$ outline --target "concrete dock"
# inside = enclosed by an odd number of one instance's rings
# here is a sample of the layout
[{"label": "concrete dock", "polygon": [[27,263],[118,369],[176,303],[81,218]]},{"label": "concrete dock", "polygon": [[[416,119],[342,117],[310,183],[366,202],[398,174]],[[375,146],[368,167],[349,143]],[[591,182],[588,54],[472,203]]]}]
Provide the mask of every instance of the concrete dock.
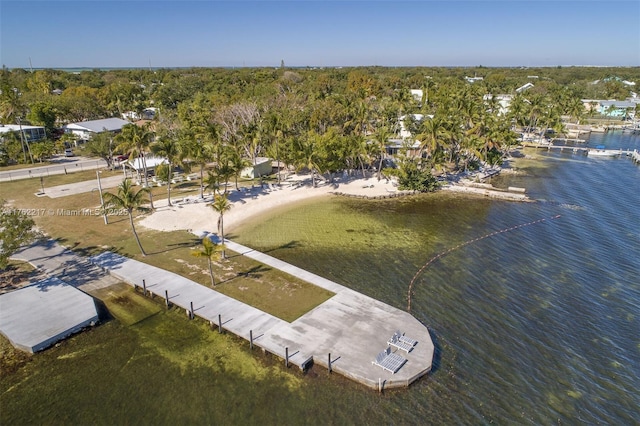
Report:
[{"label": "concrete dock", "polygon": [[[335,293],[330,299],[290,323],[173,273],[109,252],[91,258],[92,262],[106,269],[114,276],[132,285],[145,288],[149,292],[185,310],[186,315],[199,317],[209,322],[214,330],[221,329],[248,340],[255,346],[280,357],[287,363],[306,370],[313,362],[374,389],[407,386],[430,371],[434,354],[434,346],[427,328],[410,314],[333,282],[262,253],[226,240],[226,248]],[[408,353],[391,347],[394,352],[408,360],[396,373],[389,372],[372,363],[377,355],[388,347],[387,342],[397,330],[418,342]]]}]

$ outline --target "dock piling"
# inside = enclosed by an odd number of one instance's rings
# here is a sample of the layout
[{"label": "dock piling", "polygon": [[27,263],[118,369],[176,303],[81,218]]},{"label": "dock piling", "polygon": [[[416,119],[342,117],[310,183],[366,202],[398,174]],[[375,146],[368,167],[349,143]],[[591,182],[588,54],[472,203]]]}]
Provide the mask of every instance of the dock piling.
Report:
[{"label": "dock piling", "polygon": [[142,280],[143,286],[143,295],[147,296],[146,283],[145,279]]},{"label": "dock piling", "polygon": [[193,302],[190,302],[190,319],[194,319],[194,313]]},{"label": "dock piling", "polygon": [[285,347],[285,365],[288,369],[289,365],[289,352],[288,347]]},{"label": "dock piling", "polygon": [[221,316],[219,313],[218,317],[219,333],[222,333],[222,325]]},{"label": "dock piling", "polygon": [[253,334],[251,329],[249,333],[250,341],[250,348],[252,351],[253,347]]},{"label": "dock piling", "polygon": [[331,353],[328,353],[328,367],[329,373],[332,373],[331,358]]},{"label": "dock piling", "polygon": [[165,301],[167,309],[170,307],[169,297],[168,294],[168,290],[165,290]]}]

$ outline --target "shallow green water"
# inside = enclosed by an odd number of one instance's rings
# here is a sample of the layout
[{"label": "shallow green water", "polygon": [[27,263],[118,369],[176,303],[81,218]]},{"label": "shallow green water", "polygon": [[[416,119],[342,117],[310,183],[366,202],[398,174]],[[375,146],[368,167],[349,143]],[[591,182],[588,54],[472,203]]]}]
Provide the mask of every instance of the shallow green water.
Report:
[{"label": "shallow green water", "polygon": [[[396,407],[442,423],[445,418],[459,423],[510,422],[551,423],[559,420],[626,424],[640,421],[639,407],[640,311],[640,168],[625,158],[599,160],[567,153],[529,152],[539,159],[516,162],[522,174],[495,179],[496,186],[524,186],[536,203],[514,203],[439,194],[384,201],[366,201],[336,198],[301,205],[265,217],[238,230],[236,240],[406,310],[409,283],[419,269],[432,260],[416,280],[411,299],[411,312],[431,329],[439,349],[433,374],[398,398]],[[592,144],[604,143],[609,147],[640,148],[639,138],[615,134],[594,136]]]}]

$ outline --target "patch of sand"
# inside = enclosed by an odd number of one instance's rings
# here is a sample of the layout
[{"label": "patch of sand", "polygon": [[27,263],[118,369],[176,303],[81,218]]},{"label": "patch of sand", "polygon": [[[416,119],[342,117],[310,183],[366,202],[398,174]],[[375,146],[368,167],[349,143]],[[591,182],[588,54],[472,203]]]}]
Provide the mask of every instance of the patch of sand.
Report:
[{"label": "patch of sand", "polygon": [[[332,193],[339,193],[357,196],[366,196],[370,197],[385,196],[398,192],[391,182],[383,178],[379,181],[375,178],[336,178],[333,183],[320,183],[317,187],[313,187],[309,176],[301,176],[295,175],[286,180],[280,187],[266,184],[262,187],[248,188],[244,191],[237,191],[231,188],[228,194],[233,206],[224,216],[225,233],[229,232],[248,219],[276,207],[314,197],[325,196]],[[212,200],[211,196],[205,197],[203,201],[196,195],[184,199],[176,198],[172,199],[173,206],[168,206],[166,200],[159,200],[154,202],[155,212],[139,220],[140,225],[146,228],[163,231],[184,230],[196,233],[207,231],[216,232],[219,215],[209,205]]]}]

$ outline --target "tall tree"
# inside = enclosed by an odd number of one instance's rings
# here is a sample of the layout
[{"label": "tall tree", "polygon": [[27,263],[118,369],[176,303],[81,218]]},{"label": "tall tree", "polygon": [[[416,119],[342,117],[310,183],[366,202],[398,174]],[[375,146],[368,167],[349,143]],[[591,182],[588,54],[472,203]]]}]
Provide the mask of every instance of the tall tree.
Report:
[{"label": "tall tree", "polygon": [[[119,144],[117,148],[129,154],[129,161],[133,161],[133,158],[139,157],[139,164],[142,167],[144,176],[143,176],[145,187],[149,189],[147,164],[145,154],[149,146],[153,141],[154,135],[151,131],[148,123],[141,126],[133,124],[124,125],[121,132],[115,137]],[[148,191],[151,209],[154,209],[152,192]]]},{"label": "tall tree", "polygon": [[8,258],[22,246],[31,242],[41,235],[35,229],[35,224],[32,218],[28,216],[16,209],[6,208],[5,200],[0,200],[0,270],[6,269],[8,265]]},{"label": "tall tree", "polygon": [[218,228],[221,240],[221,244],[223,244],[221,251],[221,258],[222,260],[226,258],[224,247],[224,243],[225,239],[224,234],[224,214],[230,210],[232,206],[227,197],[226,192],[216,198],[210,206],[215,212],[219,214],[218,224]]},{"label": "tall tree", "polygon": [[136,211],[145,212],[150,210],[143,206],[144,202],[143,196],[150,191],[148,188],[142,188],[137,191],[134,189],[129,179],[124,179],[117,188],[117,193],[105,192],[103,195],[105,201],[104,206],[105,209],[109,209],[113,208],[126,210],[129,218],[131,228],[139,248],[143,256],[147,256],[143,248],[138,235],[136,231],[133,219],[133,212]]},{"label": "tall tree", "polygon": [[85,144],[85,148],[89,154],[97,156],[105,160],[109,169],[113,168],[113,134],[105,131],[96,134]]},{"label": "tall tree", "polygon": [[167,188],[168,202],[168,206],[171,206],[171,186],[173,167],[182,159],[182,149],[177,139],[169,132],[162,132],[155,142],[151,146],[151,152],[156,155],[167,159],[168,165]]},{"label": "tall tree", "polygon": [[223,243],[218,244],[213,241],[208,237],[204,237],[202,240],[202,248],[199,250],[192,251],[192,255],[196,257],[203,257],[207,258],[208,264],[209,273],[212,287],[216,285],[213,272],[213,256],[225,248]]},{"label": "tall tree", "polygon": [[376,144],[379,160],[377,175],[377,180],[380,182],[383,163],[386,156],[386,147],[391,134],[386,126],[382,126],[375,130],[374,139]]}]

